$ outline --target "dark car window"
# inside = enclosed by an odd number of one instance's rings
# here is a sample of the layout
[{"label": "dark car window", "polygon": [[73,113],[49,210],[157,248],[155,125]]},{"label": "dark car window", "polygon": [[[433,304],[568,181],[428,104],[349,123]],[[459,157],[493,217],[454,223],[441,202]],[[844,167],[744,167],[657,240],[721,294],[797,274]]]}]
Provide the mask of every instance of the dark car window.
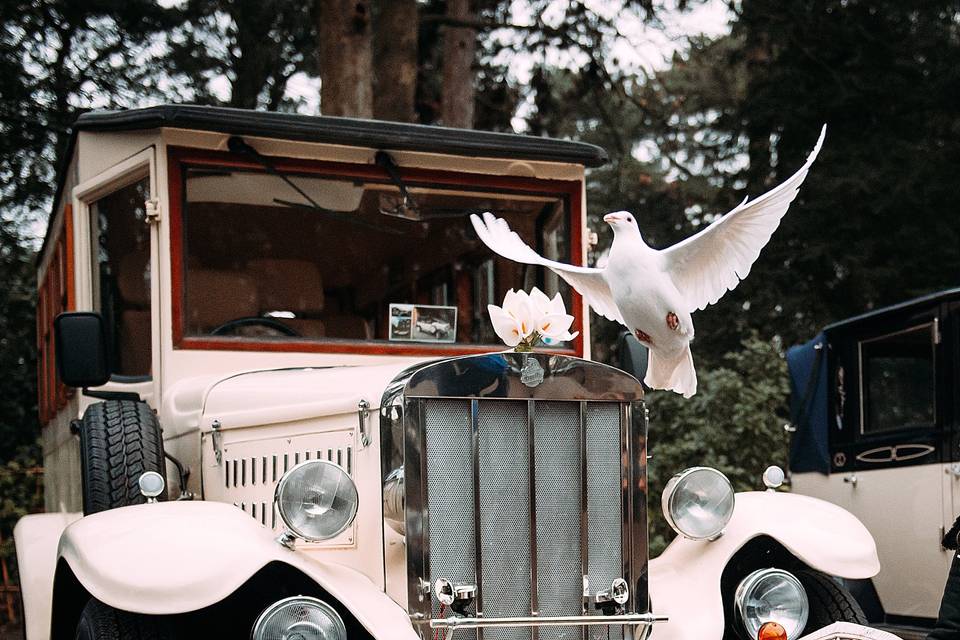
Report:
[{"label": "dark car window", "polygon": [[860,342],[862,411],[861,430],[865,434],[908,428],[934,428],[936,415],[935,396],[935,358],[934,325],[930,323],[892,334]]}]

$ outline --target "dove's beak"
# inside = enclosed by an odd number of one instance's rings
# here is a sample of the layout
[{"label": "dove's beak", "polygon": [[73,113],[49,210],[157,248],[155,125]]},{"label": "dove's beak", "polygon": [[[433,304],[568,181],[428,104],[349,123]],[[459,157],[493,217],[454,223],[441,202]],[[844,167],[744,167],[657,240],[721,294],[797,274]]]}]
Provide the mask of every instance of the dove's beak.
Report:
[{"label": "dove's beak", "polygon": [[625,222],[626,218],[623,213],[616,212],[618,213],[609,213],[604,216],[603,220],[609,224],[612,224],[620,222]]}]

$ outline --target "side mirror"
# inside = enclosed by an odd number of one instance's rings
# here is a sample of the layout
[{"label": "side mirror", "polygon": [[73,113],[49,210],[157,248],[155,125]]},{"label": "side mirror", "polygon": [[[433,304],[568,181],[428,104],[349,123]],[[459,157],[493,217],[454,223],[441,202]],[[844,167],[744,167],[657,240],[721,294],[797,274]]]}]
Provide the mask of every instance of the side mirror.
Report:
[{"label": "side mirror", "polygon": [[54,321],[55,350],[57,367],[60,378],[65,385],[78,388],[94,387],[102,385],[109,381],[111,374],[107,349],[107,338],[105,326],[102,318],[98,313],[88,312],[67,312],[57,316]]},{"label": "side mirror", "polygon": [[648,365],[648,349],[631,333],[626,331],[622,333],[618,342],[619,368],[632,375],[640,381],[644,379]]}]

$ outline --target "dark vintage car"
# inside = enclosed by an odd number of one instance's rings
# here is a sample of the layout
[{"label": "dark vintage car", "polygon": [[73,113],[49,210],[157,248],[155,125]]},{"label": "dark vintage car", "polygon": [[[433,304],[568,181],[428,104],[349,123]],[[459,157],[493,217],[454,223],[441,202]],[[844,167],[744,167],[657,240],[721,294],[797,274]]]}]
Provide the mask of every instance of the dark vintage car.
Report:
[{"label": "dark vintage car", "polygon": [[953,554],[941,546],[941,538],[960,510],[960,289],[950,289],[832,324],[806,344],[787,352],[793,391],[793,423],[797,430],[793,437],[791,463],[794,492],[829,500],[855,514],[868,528],[876,540],[882,569],[871,581],[851,585],[872,621],[928,626],[934,623]]}]

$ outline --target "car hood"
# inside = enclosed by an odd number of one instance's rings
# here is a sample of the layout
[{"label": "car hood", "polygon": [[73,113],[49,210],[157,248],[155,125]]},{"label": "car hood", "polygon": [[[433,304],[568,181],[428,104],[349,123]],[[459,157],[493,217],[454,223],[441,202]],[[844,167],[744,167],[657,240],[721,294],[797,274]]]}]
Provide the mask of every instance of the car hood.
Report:
[{"label": "car hood", "polygon": [[416,362],[404,359],[401,363],[372,366],[342,366],[322,368],[294,368],[240,372],[226,376],[207,376],[179,380],[165,394],[160,416],[168,437],[199,430],[209,430],[209,423],[202,416],[216,416],[226,428],[273,424],[356,412],[360,400],[367,400],[371,410],[378,410],[383,392],[388,383],[402,371]]}]

